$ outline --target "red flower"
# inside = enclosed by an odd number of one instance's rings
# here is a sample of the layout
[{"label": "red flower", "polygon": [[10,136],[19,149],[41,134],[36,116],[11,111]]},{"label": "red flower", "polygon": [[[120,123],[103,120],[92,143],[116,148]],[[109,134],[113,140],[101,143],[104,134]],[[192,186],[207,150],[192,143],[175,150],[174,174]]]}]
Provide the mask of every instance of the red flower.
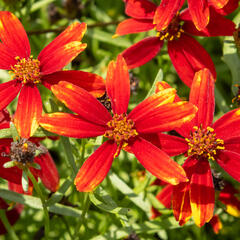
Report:
[{"label": "red flower", "polygon": [[85,49],[87,45],[80,42],[86,30],[86,24],[76,22],[71,25],[41,51],[37,59],[35,59],[30,55],[31,51],[28,38],[22,25],[15,15],[6,11],[1,11],[0,14],[0,69],[10,70],[13,80],[0,84],[0,110],[6,107],[20,92],[17,109],[14,118],[14,122],[18,131],[20,136],[24,138],[29,138],[37,128],[39,119],[42,113],[42,106],[41,97],[36,84],[41,84],[50,89],[51,85],[63,80],[70,81],[96,94],[100,92],[104,93],[104,83],[102,78],[94,74],[78,71],[59,71],[81,52]]},{"label": "red flower", "polygon": [[[239,146],[240,136],[239,126],[240,122],[240,110],[236,109],[229,112],[224,115],[214,123],[212,123],[215,103],[214,98],[214,79],[208,69],[203,69],[195,74],[191,89],[189,102],[198,106],[198,112],[191,122],[187,123],[177,130],[184,138],[162,134],[158,134],[145,136],[146,139],[155,139],[153,143],[172,156],[185,153],[188,157],[183,166],[190,181],[189,183],[181,183],[173,188],[173,200],[172,205],[176,219],[179,221],[180,225],[184,224],[192,215],[197,225],[201,226],[212,218],[214,206],[214,189],[211,170],[208,160],[210,159],[217,162],[222,168],[238,181],[240,181],[240,150]],[[169,148],[176,145],[175,149]]]},{"label": "red flower", "polygon": [[[22,167],[29,167],[31,171],[36,178],[40,177],[42,181],[46,188],[53,192],[57,191],[59,184],[59,177],[57,169],[53,160],[48,151],[39,143],[43,138],[31,138],[28,140],[24,139],[20,139],[16,142],[9,138],[2,138],[0,141],[0,177],[5,179],[13,183],[17,184],[21,184],[22,178]],[[0,129],[3,129],[9,122],[10,116],[4,111],[0,111],[0,118],[1,120],[4,112],[5,118],[0,125]],[[14,161],[16,166],[8,168],[4,168],[4,164],[10,161]],[[31,165],[33,162],[38,164],[42,168],[39,170],[31,167]],[[43,149],[44,151],[40,154],[38,156],[34,157],[37,149]]]},{"label": "red flower", "polygon": [[79,171],[75,179],[75,183],[79,191],[92,191],[106,176],[112,164],[113,159],[118,155],[121,149],[127,146],[145,168],[157,177],[172,184],[176,184],[187,180],[184,172],[178,164],[171,160],[169,156],[149,142],[143,139],[140,135],[147,133],[166,131],[179,127],[185,122],[193,118],[196,110],[192,104],[185,102],[172,103],[175,96],[175,91],[171,89],[160,92],[146,99],[131,111],[131,113],[127,114],[128,103],[130,96],[130,84],[127,66],[122,56],[119,55],[116,62],[109,62],[106,84],[107,93],[111,101],[113,112],[113,116],[108,112],[106,108],[86,91],[78,87],[66,82],[62,82],[52,87],[53,94],[69,108],[78,114],[77,115],[65,113],[54,113],[46,115],[40,121],[41,126],[52,132],[71,137],[82,138],[94,137],[103,135],[110,140],[105,142],[87,159]]},{"label": "red flower", "polygon": [[[132,18],[125,20],[118,25],[115,36],[148,31],[152,29],[157,29],[157,36],[153,37],[149,37],[142,40],[123,51],[122,55],[124,56],[129,68],[134,68],[142,65],[149,61],[158,54],[162,47],[165,39],[167,41],[168,47],[168,52],[172,62],[179,76],[185,84],[190,87],[195,73],[196,72],[203,68],[209,68],[214,76],[216,78],[216,73],[215,68],[210,56],[202,46],[193,38],[189,35],[214,36],[225,36],[232,35],[235,29],[235,24],[231,21],[223,17],[224,11],[220,14],[216,12],[210,7],[211,15],[211,19],[207,27],[202,30],[201,32],[196,29],[191,19],[191,16],[188,9],[180,13],[176,13],[181,7],[184,1],[180,0],[179,1],[173,0],[162,1],[159,7],[147,0],[128,0],[126,3],[125,13]],[[197,3],[201,1],[193,1]]]}]

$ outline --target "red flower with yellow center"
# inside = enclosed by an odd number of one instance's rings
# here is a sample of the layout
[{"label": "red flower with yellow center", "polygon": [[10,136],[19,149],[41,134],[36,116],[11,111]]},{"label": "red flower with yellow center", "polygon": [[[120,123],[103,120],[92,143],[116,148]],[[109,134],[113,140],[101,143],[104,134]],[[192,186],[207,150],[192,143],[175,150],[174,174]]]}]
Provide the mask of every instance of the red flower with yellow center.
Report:
[{"label": "red flower with yellow center", "polygon": [[211,18],[207,27],[199,31],[195,27],[188,9],[184,10],[180,14],[177,12],[182,6],[184,1],[168,0],[167,1],[163,0],[159,6],[147,0],[127,0],[126,2],[125,13],[132,18],[125,20],[118,25],[115,36],[119,36],[128,34],[148,31],[154,29],[157,31],[157,36],[153,37],[149,37],[142,40],[123,51],[122,55],[125,59],[129,68],[134,68],[145,64],[157,55],[163,46],[164,40],[167,41],[168,51],[171,60],[179,76],[184,83],[190,87],[195,73],[196,72],[203,68],[208,68],[216,78],[216,73],[215,68],[210,56],[206,51],[191,35],[202,36],[231,36],[235,29],[235,24],[231,21],[223,17],[238,7],[238,3],[230,1],[228,7],[225,11],[222,9],[217,12],[210,6]]},{"label": "red flower with yellow center", "polygon": [[103,79],[99,76],[90,73],[79,71],[59,71],[81,52],[85,49],[87,45],[80,42],[86,30],[86,24],[76,22],[72,24],[41,51],[37,59],[33,58],[30,53],[31,51],[28,38],[22,25],[15,15],[6,11],[0,11],[0,69],[10,70],[12,76],[12,80],[8,82],[0,84],[0,111],[4,108],[19,94],[17,109],[14,118],[14,122],[19,133],[23,138],[28,138],[33,135],[38,126],[39,119],[42,113],[42,106],[41,97],[36,84],[42,84],[49,89],[52,85],[57,83],[61,80],[71,82],[86,89],[95,95],[103,94],[105,88]]},{"label": "red flower with yellow center", "polygon": [[[154,144],[160,148],[171,156],[178,155],[184,153],[188,157],[183,165],[183,167],[190,181],[189,183],[181,183],[173,188],[172,206],[174,211],[174,215],[181,225],[187,222],[192,215],[198,227],[203,225],[213,217],[214,203],[215,202],[213,180],[210,166],[208,161],[211,160],[215,161],[230,175],[235,179],[240,182],[240,150],[239,146],[240,138],[240,132],[239,128],[240,120],[240,109],[235,109],[225,114],[214,123],[212,123],[214,114],[215,101],[214,98],[214,79],[208,69],[203,69],[196,73],[192,84],[189,102],[198,106],[198,112],[191,122],[185,124],[176,131],[185,138],[163,134],[148,135],[144,137],[149,140]],[[168,89],[169,85],[164,84],[158,88]],[[179,102],[179,98],[175,98],[175,102]],[[177,146],[174,148],[171,146]]]},{"label": "red flower with yellow center", "polygon": [[55,113],[44,115],[40,122],[41,126],[52,132],[71,137],[82,138],[94,137],[104,135],[108,140],[101,145],[85,162],[79,171],[75,179],[76,188],[80,191],[92,191],[106,176],[112,164],[113,159],[118,156],[121,149],[125,147],[129,148],[143,166],[154,175],[172,184],[177,184],[183,181],[187,181],[185,174],[181,167],[166,154],[161,150],[143,138],[141,134],[165,131],[180,127],[183,123],[192,119],[197,109],[193,105],[186,102],[173,103],[175,96],[175,89],[168,89],[160,92],[148,98],[138,105],[127,115],[128,104],[130,96],[130,84],[127,66],[122,56],[119,54],[116,63],[113,61],[109,63],[106,84],[107,93],[111,101],[113,112],[113,116],[108,112],[106,108],[86,91],[70,83],[62,82],[52,87],[52,91],[60,101],[77,114],[59,113]]}]

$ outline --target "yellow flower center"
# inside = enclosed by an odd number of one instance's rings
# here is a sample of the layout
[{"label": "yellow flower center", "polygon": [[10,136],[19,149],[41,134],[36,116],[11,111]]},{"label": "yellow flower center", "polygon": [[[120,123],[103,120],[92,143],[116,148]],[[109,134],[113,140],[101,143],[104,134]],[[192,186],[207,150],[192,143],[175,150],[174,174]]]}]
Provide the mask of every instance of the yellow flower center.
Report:
[{"label": "yellow flower center", "polygon": [[132,137],[134,137],[138,135],[138,134],[135,128],[134,129],[134,124],[133,120],[127,118],[126,114],[122,114],[120,115],[116,114],[112,117],[114,118],[106,124],[109,128],[110,129],[105,132],[104,136],[115,141],[118,145],[121,143],[127,143],[128,140]]},{"label": "yellow flower center", "polygon": [[179,17],[179,13],[177,13],[175,17],[172,20],[170,24],[169,24],[167,28],[161,31],[157,32],[157,37],[161,38],[160,39],[160,40],[164,40],[165,39],[169,41],[176,40],[180,38],[182,33],[184,32],[180,23]]},{"label": "yellow flower center", "polygon": [[32,83],[36,84],[41,82],[40,69],[40,61],[37,59],[33,59],[33,57],[31,55],[28,59],[24,58],[16,57],[17,63],[13,66],[11,66],[12,71],[10,71],[10,74],[13,74],[12,78],[20,81],[24,84],[28,83]]},{"label": "yellow flower center", "polygon": [[221,139],[216,138],[216,134],[214,133],[214,129],[208,126],[205,130],[201,127],[199,128],[196,126],[193,127],[194,131],[190,133],[190,138],[188,138],[184,139],[188,142],[189,149],[188,150],[188,156],[195,156],[199,158],[202,157],[210,159],[215,160],[215,156],[217,155],[217,151],[220,150],[224,149],[224,141]]}]

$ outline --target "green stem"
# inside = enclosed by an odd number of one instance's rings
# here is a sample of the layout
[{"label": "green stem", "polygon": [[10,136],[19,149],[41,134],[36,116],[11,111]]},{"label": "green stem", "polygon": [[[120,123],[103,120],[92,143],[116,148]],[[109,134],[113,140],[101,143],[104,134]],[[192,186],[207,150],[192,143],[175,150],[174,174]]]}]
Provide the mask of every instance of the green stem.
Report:
[{"label": "green stem", "polygon": [[40,198],[42,203],[45,219],[45,239],[48,239],[49,232],[50,228],[50,224],[49,215],[47,208],[45,205],[45,198],[38,184],[38,183],[35,178],[30,171],[29,169],[27,172],[27,174],[28,176],[32,182],[35,190]]},{"label": "green stem", "polygon": [[7,230],[9,234],[11,239],[14,240],[19,240],[19,239],[15,233],[7,218],[5,211],[6,210],[0,210],[0,218],[4,226]]},{"label": "green stem", "polygon": [[85,196],[86,196],[85,198],[85,202],[83,206],[83,210],[81,218],[78,223],[75,229],[74,239],[77,239],[79,231],[83,223],[84,223],[85,217],[90,205],[90,202],[89,193],[86,193]]}]

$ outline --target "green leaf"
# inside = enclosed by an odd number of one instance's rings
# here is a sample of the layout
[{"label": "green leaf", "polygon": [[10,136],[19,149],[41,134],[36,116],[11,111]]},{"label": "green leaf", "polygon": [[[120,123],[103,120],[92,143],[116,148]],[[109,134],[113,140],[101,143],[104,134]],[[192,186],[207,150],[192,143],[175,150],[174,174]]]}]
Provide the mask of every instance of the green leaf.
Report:
[{"label": "green leaf", "polygon": [[[20,194],[6,189],[0,189],[0,197],[1,197],[10,201],[17,202],[28,206],[35,209],[43,210],[42,203],[40,199],[39,198],[27,195]],[[49,212],[50,212],[66,216],[78,217],[77,218],[81,217],[82,211],[79,210],[74,208],[57,203],[56,203],[47,208]]]},{"label": "green leaf", "polygon": [[22,172],[22,176],[21,181],[22,187],[25,193],[26,192],[28,191],[29,183],[28,175],[27,175],[26,171],[23,170]]},{"label": "green leaf", "polygon": [[1,129],[0,132],[0,138],[12,138],[11,130],[9,128],[7,129]]},{"label": "green leaf", "polygon": [[19,135],[15,126],[11,121],[10,123],[10,129],[13,140],[16,141],[19,139]]},{"label": "green leaf", "polygon": [[4,169],[5,168],[10,168],[16,166],[16,165],[15,161],[10,161],[3,164]]},{"label": "green leaf", "polygon": [[149,91],[146,96],[145,99],[154,94],[156,89],[156,86],[157,82],[161,82],[163,79],[163,73],[162,69],[159,69],[159,70],[155,79],[150,90]]},{"label": "green leaf", "polygon": [[117,205],[109,195],[100,187],[93,193],[90,193],[89,196],[92,203],[99,208],[107,212],[114,214],[119,218],[123,225],[124,226],[128,225],[128,220],[127,215],[128,209],[126,208],[118,207]]},{"label": "green leaf", "polygon": [[31,9],[30,13],[31,11],[31,13],[41,9],[43,7],[55,1],[56,0],[39,0],[41,1],[37,1],[32,5]]},{"label": "green leaf", "polygon": [[146,201],[143,199],[142,195],[138,195],[122,180],[114,173],[110,171],[109,173],[109,177],[113,185],[120,191],[125,195],[137,206],[145,212],[148,216],[150,212],[150,204]]}]

